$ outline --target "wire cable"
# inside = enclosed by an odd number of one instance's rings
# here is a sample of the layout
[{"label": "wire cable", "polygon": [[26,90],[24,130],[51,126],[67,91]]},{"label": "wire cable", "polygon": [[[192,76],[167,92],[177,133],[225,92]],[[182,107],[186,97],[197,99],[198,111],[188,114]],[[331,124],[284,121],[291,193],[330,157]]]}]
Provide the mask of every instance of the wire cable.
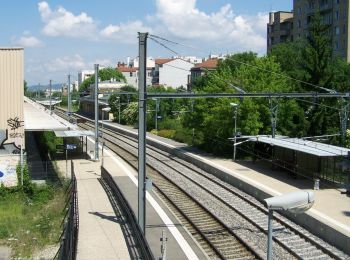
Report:
[{"label": "wire cable", "polygon": [[[336,91],[332,89],[324,87],[319,86],[315,84],[311,83],[298,79],[292,77],[284,74],[268,70],[252,64],[234,59],[231,57],[227,57],[227,59],[242,65],[245,65],[262,71],[271,73],[287,79],[291,80],[307,85],[317,88],[330,93],[336,93]],[[154,38],[165,41],[170,43],[197,50],[204,53],[209,53],[202,49],[192,46],[180,43],[167,39],[166,38],[154,35],[150,35],[153,40],[155,40]],[[176,53],[176,52],[172,50],[164,44],[157,41],[160,44],[174,53]]]}]

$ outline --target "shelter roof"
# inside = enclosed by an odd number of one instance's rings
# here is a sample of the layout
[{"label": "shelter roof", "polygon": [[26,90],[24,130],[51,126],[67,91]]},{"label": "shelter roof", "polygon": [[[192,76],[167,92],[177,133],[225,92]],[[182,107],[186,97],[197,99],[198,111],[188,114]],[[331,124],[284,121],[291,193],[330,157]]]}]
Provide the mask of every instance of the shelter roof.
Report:
[{"label": "shelter roof", "polygon": [[255,137],[251,137],[250,140],[253,141],[260,142],[281,147],[313,155],[321,157],[347,156],[350,150],[346,148],[337,146],[325,144],[317,142],[295,138],[278,137],[274,138],[267,136],[259,136]]},{"label": "shelter roof", "polygon": [[77,126],[70,123],[58,116],[54,114],[50,114],[50,111],[41,105],[33,101],[26,97],[25,96],[24,109],[24,127],[25,131],[49,131],[64,130],[68,130],[77,128]]}]

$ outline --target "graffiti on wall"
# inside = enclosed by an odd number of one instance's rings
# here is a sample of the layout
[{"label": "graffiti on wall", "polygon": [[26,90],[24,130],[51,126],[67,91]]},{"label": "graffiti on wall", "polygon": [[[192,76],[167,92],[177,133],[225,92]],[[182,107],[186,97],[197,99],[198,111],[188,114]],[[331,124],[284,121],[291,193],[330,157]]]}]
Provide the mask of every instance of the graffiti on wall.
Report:
[{"label": "graffiti on wall", "polygon": [[18,132],[18,129],[24,126],[23,123],[24,121],[19,120],[18,116],[13,118],[9,118],[7,121],[7,124],[10,128],[12,132],[9,135],[10,138],[14,139],[14,143],[18,148],[21,143],[20,140],[17,140],[23,138],[23,134],[24,135],[22,132]]},{"label": "graffiti on wall", "polygon": [[7,187],[13,186],[17,185],[17,181],[16,166],[18,163],[18,157],[0,157],[0,184],[1,184]]}]

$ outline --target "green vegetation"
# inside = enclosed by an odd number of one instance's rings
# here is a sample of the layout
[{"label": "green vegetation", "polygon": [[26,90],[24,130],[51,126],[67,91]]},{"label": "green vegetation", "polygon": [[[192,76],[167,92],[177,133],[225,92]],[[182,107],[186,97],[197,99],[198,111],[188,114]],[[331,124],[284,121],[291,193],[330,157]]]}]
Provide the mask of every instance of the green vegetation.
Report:
[{"label": "green vegetation", "polygon": [[[10,188],[0,187],[0,194],[2,201],[0,204],[0,245],[9,246],[12,250],[12,257],[30,258],[35,251],[42,249],[48,245],[57,244],[61,231],[61,222],[64,216],[63,210],[65,205],[65,190],[64,186],[57,184],[50,184],[43,186],[38,186],[30,182],[27,167],[25,167],[24,174],[24,185],[20,187],[20,177],[19,180],[19,186]],[[20,166],[16,169],[19,176]]]},{"label": "green vegetation", "polygon": [[[126,82],[125,78],[122,73],[118,71],[115,68],[109,67],[107,68],[106,68],[99,70],[98,75],[101,80],[102,81],[109,80],[112,78],[116,79],[117,81],[121,81]],[[93,74],[92,76],[83,81],[81,85],[79,87],[79,92],[81,92],[87,89],[89,86],[95,82],[95,75]]]},{"label": "green vegetation", "polygon": [[[159,99],[158,135],[170,138],[193,145],[198,146],[207,151],[220,155],[228,155],[232,153],[232,144],[227,140],[234,135],[234,109],[229,103],[237,103],[237,131],[243,135],[271,134],[272,130],[271,121],[271,106],[278,105],[276,134],[298,137],[340,133],[339,112],[345,102],[336,98],[310,98],[296,99],[280,98],[276,99],[258,98],[229,98],[189,100],[173,99]],[[203,76],[196,79],[192,84],[192,91],[199,93],[240,93],[236,86],[248,93],[309,92],[347,92],[350,87],[350,65],[344,60],[332,54],[330,35],[330,28],[323,24],[319,14],[315,14],[310,25],[310,31],[307,39],[277,45],[268,56],[259,57],[253,52],[238,53],[219,61],[216,71],[208,72]],[[125,124],[135,124],[137,120],[137,103],[121,106],[121,121]],[[147,130],[155,133],[155,114],[156,100],[147,100]],[[148,87],[148,92],[167,92],[182,91],[160,86],[158,87]],[[336,145],[350,143],[347,136],[345,141],[338,137],[329,140]],[[111,105],[116,102],[116,95],[113,102],[109,101],[116,119],[119,107]]]},{"label": "green vegetation", "polygon": [[[21,170],[19,164],[16,170],[17,172],[18,186],[14,187],[8,187],[0,186],[0,193],[1,198],[0,209],[0,245],[9,246],[12,250],[12,258],[30,259],[36,251],[39,251],[50,245],[56,245],[59,241],[62,230],[61,224],[64,217],[64,210],[66,202],[67,183],[63,183],[57,178],[43,185],[37,185],[31,182],[30,175],[27,165],[23,168],[23,187],[21,184]],[[62,138],[56,138],[52,132],[37,132],[36,137],[39,141],[40,151],[44,154],[50,153],[53,155],[55,151],[56,145],[62,142]]]}]

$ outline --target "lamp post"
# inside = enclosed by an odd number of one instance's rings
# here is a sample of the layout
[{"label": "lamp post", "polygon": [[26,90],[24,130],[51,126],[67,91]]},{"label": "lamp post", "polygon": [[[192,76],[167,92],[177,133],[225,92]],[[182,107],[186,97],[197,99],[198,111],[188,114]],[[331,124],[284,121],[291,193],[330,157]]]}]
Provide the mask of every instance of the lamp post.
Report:
[{"label": "lamp post", "polygon": [[302,213],[306,211],[312,207],[314,203],[314,193],[310,191],[297,191],[288,193],[278,196],[265,199],[264,202],[269,211],[268,218],[268,231],[267,254],[267,260],[272,260],[272,252],[273,230],[273,211],[276,210],[283,211],[287,211],[296,214]]},{"label": "lamp post", "polygon": [[111,108],[110,107],[106,107],[102,109],[102,120],[101,124],[102,122],[101,129],[102,145],[102,167],[104,164],[104,136],[103,131],[104,121],[103,123],[104,117],[104,112],[108,112],[106,113],[110,112]]},{"label": "lamp post", "polygon": [[236,144],[237,128],[237,114],[238,104],[234,103],[230,103],[230,104],[234,109],[234,137],[233,154],[233,161],[235,161],[236,157]]}]

